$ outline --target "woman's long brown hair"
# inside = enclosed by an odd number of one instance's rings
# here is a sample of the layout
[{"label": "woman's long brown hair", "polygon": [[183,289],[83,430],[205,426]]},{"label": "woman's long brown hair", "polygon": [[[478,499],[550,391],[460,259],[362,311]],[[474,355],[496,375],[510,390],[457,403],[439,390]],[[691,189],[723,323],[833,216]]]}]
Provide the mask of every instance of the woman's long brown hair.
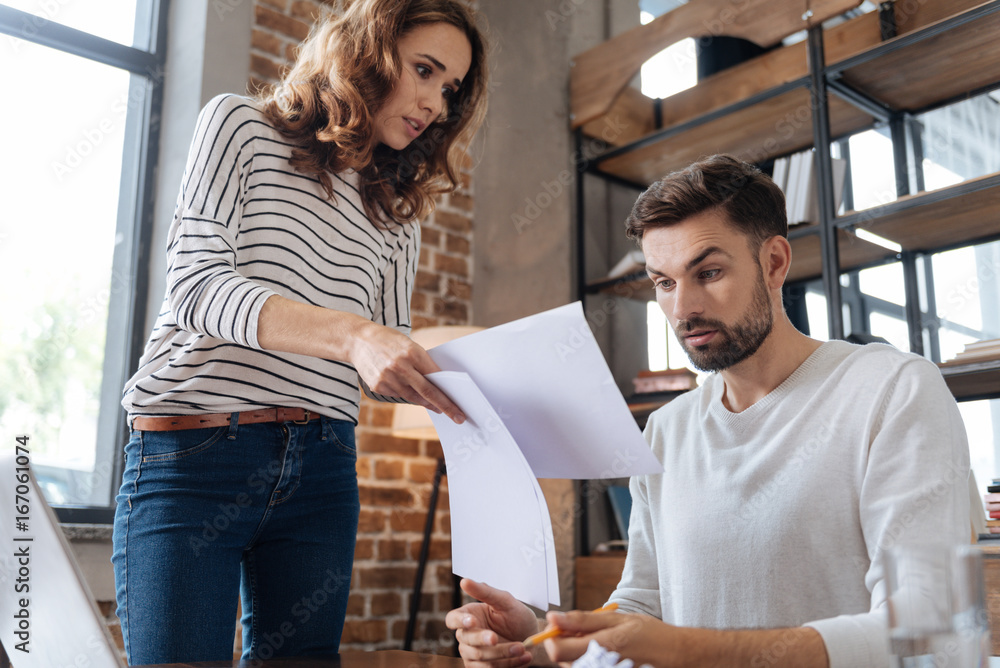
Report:
[{"label": "woman's long brown hair", "polygon": [[[284,135],[302,148],[294,149],[290,163],[300,172],[316,175],[330,197],[334,197],[330,174],[352,169],[360,174],[360,190],[367,216],[376,224],[407,223],[423,218],[433,210],[435,195],[454,191],[460,185],[460,169],[472,139],[486,114],[487,70],[485,44],[472,12],[459,0],[356,0],[340,15],[321,21],[300,47],[295,64],[278,85],[259,98],[265,114]],[[389,99],[402,70],[396,46],[400,38],[416,26],[447,22],[463,31],[472,46],[472,59],[469,71],[457,92],[448,101],[447,114],[432,123],[405,149],[399,152],[377,142],[373,130],[374,115]]]}]

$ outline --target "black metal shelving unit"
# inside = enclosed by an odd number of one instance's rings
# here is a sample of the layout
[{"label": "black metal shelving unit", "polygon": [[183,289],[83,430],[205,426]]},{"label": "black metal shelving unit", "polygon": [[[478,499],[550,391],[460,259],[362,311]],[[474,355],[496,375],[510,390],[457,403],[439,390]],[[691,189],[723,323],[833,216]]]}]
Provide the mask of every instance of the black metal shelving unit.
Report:
[{"label": "black metal shelving unit", "polygon": [[[793,246],[819,243],[819,271],[809,267],[796,278],[802,282],[822,277],[831,338],[845,338],[840,275],[891,262],[901,262],[907,299],[904,309],[910,335],[911,351],[924,355],[924,327],[936,317],[932,308],[920,306],[918,277],[919,269],[929,273],[928,254],[1000,239],[1000,172],[930,192],[923,192],[921,136],[913,120],[915,116],[1000,87],[1000,67],[977,74],[972,88],[910,108],[896,105],[880,96],[877,88],[855,85],[854,80],[872,76],[864,70],[890,58],[904,59],[939,47],[941,40],[974,38],[1000,25],[1000,0],[992,0],[898,36],[892,1],[880,3],[880,25],[884,42],[830,65],[824,61],[824,27],[811,27],[807,36],[808,75],[769,89],[618,146],[580,164],[576,184],[577,286],[579,299],[601,292],[633,294],[647,281],[641,273],[612,280],[588,281],[584,245],[586,226],[586,178],[595,177],[640,191],[648,185],[604,171],[601,164],[630,154],[800,89],[808,91],[812,113],[812,132],[819,213],[817,224],[793,227],[788,236]],[[830,144],[844,136],[831,133],[831,94],[872,118],[873,123],[889,127],[897,177],[896,200],[875,208],[836,215]],[[959,401],[1000,397],[1000,363],[945,367],[942,372]],[[860,228],[901,240],[902,252],[867,247],[852,234]],[[921,73],[915,65],[912,72],[903,73],[893,92],[921,85]],[[949,228],[935,224],[939,219],[953,216],[957,209],[960,222]],[[586,139],[581,127],[575,130],[578,152]],[[971,54],[966,64],[974,66],[976,55]],[[780,155],[769,155],[764,162],[769,162]]]}]

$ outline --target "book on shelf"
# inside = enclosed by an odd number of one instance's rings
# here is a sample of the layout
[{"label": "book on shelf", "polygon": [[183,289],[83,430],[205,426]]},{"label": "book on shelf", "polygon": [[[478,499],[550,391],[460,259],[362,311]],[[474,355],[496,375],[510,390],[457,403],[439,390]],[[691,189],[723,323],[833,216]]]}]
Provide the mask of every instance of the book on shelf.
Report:
[{"label": "book on shelf", "polygon": [[657,371],[641,370],[632,381],[634,389],[634,396],[662,392],[686,391],[697,387],[697,375],[688,368],[670,369]]},{"label": "book on shelf", "polygon": [[[806,223],[816,223],[819,219],[818,191],[816,185],[815,162],[812,150],[797,153],[774,160],[773,179],[785,194],[787,219],[790,226]],[[834,210],[838,211],[842,202],[847,170],[847,160],[834,157],[831,161],[834,196]]]},{"label": "book on shelf", "polygon": [[626,253],[611,269],[607,274],[606,279],[613,279],[618,278],[639,272],[645,270],[645,262],[643,254],[640,249],[634,249]]},{"label": "book on shelf", "polygon": [[1000,339],[988,339],[965,344],[963,351],[959,352],[951,359],[946,361],[945,364],[956,364],[1000,360]]}]

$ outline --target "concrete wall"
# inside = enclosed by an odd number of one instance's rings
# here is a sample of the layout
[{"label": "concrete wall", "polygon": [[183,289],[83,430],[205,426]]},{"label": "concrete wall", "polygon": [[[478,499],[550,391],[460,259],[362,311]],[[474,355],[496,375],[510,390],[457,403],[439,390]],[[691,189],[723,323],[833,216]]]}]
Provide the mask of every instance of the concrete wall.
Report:
[{"label": "concrete wall", "polygon": [[[575,147],[570,127],[568,89],[572,56],[639,22],[638,4],[633,0],[480,0],[479,8],[491,31],[493,87],[487,124],[481,132],[476,171],[473,323],[488,327],[578,300],[576,285],[575,185],[577,177]],[[630,379],[638,368],[645,368],[645,342],[644,305],[619,299],[610,307],[603,298],[588,298],[584,304],[595,333],[615,374]],[[636,196],[588,176],[586,189],[588,226],[585,239],[589,277],[600,277],[629,247],[622,234],[622,196],[628,205]],[[573,606],[572,583],[579,514],[573,481],[541,481],[552,515],[564,608]]]}]

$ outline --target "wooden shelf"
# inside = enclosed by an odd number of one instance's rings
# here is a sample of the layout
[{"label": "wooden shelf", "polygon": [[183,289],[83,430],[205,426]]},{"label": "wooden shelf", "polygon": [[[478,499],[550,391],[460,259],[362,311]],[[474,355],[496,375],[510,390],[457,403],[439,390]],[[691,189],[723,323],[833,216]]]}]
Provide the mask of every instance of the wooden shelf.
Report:
[{"label": "wooden shelf", "polygon": [[[1000,82],[1000,50],[995,48],[1000,29],[1000,2],[976,0],[953,0],[945,6],[933,3],[922,6],[912,2],[914,15],[899,16],[906,9],[897,6],[897,23],[902,34],[884,43],[879,49],[887,52],[869,61],[850,66],[852,62],[865,59],[862,55],[832,68],[850,86],[896,110],[915,112]],[[906,45],[890,51],[895,43],[904,41]],[[913,24],[922,25],[918,31],[910,29]],[[937,32],[949,24],[953,26],[942,32]]]},{"label": "wooden shelf", "polygon": [[954,396],[959,400],[968,400],[1000,398],[1000,359],[987,361],[963,363],[953,362],[947,362],[939,364],[946,383]]},{"label": "wooden shelf", "polygon": [[1000,174],[992,174],[938,190],[900,198],[896,201],[876,208],[846,214],[836,222],[839,227],[853,226],[864,229],[897,243],[905,250],[926,252],[943,248],[962,246],[1000,236]]},{"label": "wooden shelf", "polygon": [[[840,229],[838,233],[838,247],[841,272],[879,264],[897,258],[896,252],[859,238],[846,230]],[[819,234],[808,234],[791,238],[792,254],[792,265],[786,278],[786,284],[796,282],[816,279],[822,277],[822,258]]]},{"label": "wooden shelf", "polygon": [[[806,88],[798,87],[747,108],[720,117],[622,154],[598,162],[597,167],[600,171],[631,182],[648,185],[670,172],[683,168],[705,156],[716,153],[729,153],[748,161],[757,162],[810,147],[813,142],[810,94]],[[873,125],[875,119],[838,98],[830,97],[831,130],[834,136],[843,136]]]}]

